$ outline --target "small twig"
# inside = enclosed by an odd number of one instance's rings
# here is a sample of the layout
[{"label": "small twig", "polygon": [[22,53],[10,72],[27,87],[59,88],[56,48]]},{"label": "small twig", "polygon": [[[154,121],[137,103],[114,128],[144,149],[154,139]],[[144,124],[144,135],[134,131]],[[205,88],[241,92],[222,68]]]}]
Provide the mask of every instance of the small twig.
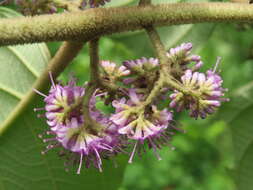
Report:
[{"label": "small twig", "polygon": [[[167,53],[165,48],[161,40],[157,31],[152,27],[147,27],[146,30],[154,48],[156,54],[159,60],[161,66],[159,79],[158,80],[156,83],[157,84],[160,84],[160,88],[164,87],[165,86],[172,87],[185,94],[190,94],[191,92],[186,89],[184,89],[170,73],[171,69],[171,65],[172,61],[170,59],[166,54]],[[158,88],[156,84],[153,89],[147,99],[147,102],[146,105],[149,101],[150,103],[152,98],[156,96],[159,91],[159,88]],[[155,91],[153,92],[152,92],[153,90]]]},{"label": "small twig", "polygon": [[90,112],[90,101],[94,94],[98,86],[99,74],[99,39],[93,39],[95,40],[91,40],[89,44],[90,64],[90,79],[88,83],[87,87],[85,91],[85,95],[83,101],[83,117],[85,122],[84,123],[83,127],[86,131],[87,129],[95,131],[101,129],[101,125],[96,121],[92,119]]},{"label": "small twig", "polygon": [[99,60],[99,56],[98,49],[99,51],[98,45],[99,47],[98,39],[96,39],[89,42],[90,47],[89,45],[90,63],[90,79],[88,83],[87,87],[85,91],[85,95],[83,101],[83,114],[84,120],[87,124],[87,127],[91,122],[92,124],[92,119],[90,115],[90,100],[92,97],[97,87],[97,80],[99,73],[98,68]]},{"label": "small twig", "polygon": [[109,92],[113,93],[113,94],[120,88],[118,85],[107,82],[104,81],[101,77],[99,71],[99,50],[98,39],[93,39],[95,40],[90,41],[90,49],[89,47],[90,53],[90,67],[91,71],[90,76],[90,83],[92,83],[92,84],[105,89]]},{"label": "small twig", "polygon": [[97,39],[93,39],[95,40],[91,40],[90,43],[89,49],[90,55],[90,71],[91,69],[90,78],[90,82],[93,83],[97,83],[97,80],[98,82],[100,76],[99,75],[99,40]]},{"label": "small twig", "polygon": [[166,54],[167,53],[165,48],[162,42],[158,33],[154,28],[153,26],[149,26],[151,27],[146,27],[146,30],[150,40],[152,44],[155,51],[156,55],[158,58],[161,65],[161,67],[165,67],[165,65],[170,68],[171,62]]}]

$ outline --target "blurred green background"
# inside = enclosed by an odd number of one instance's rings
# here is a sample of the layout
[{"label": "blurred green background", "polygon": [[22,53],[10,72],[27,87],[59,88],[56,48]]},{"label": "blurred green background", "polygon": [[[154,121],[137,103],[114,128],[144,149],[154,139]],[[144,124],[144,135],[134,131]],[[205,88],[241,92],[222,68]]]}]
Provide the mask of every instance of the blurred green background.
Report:
[{"label": "blurred green background", "polygon": [[[204,65],[201,71],[205,72],[205,70],[213,67],[218,56],[222,56],[222,62],[219,67],[224,80],[224,87],[229,89],[227,96],[232,100],[228,103],[225,103],[215,115],[210,116],[204,120],[195,120],[188,117],[187,113],[174,113],[176,122],[187,131],[185,134],[177,134],[171,143],[177,148],[173,151],[166,147],[161,150],[163,161],[157,161],[152,152],[148,152],[142,159],[136,157],[133,164],[128,164],[124,176],[124,180],[120,190],[231,190],[235,190],[239,172],[237,161],[239,158],[237,154],[238,149],[245,149],[246,144],[241,145],[240,140],[237,140],[237,132],[244,126],[250,126],[250,121],[251,113],[249,109],[241,119],[240,114],[251,106],[251,95],[253,63],[252,45],[253,39],[251,26],[246,24],[198,24],[196,25],[190,25],[167,27],[159,29],[160,33],[167,48],[173,47],[183,42],[192,42],[194,47],[193,52],[201,55]],[[102,38],[100,42],[100,53],[101,59],[114,61],[120,64],[124,60],[135,59],[143,56],[152,57],[153,53],[145,33],[140,32],[130,33],[117,35]],[[59,78],[66,81],[70,73],[74,73],[79,79],[80,85],[89,78],[89,60],[87,44],[80,54]],[[59,43],[48,43],[51,53],[55,53]]]}]

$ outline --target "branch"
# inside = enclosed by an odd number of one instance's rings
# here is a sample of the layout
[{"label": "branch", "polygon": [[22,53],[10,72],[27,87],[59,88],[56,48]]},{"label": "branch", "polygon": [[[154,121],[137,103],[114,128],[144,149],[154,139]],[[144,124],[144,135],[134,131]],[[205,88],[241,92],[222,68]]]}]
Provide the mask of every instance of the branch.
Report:
[{"label": "branch", "polygon": [[144,107],[152,103],[153,99],[157,97],[161,89],[164,85],[165,84],[166,76],[163,74],[168,71],[163,69],[169,68],[167,67],[170,66],[170,61],[166,54],[167,53],[165,48],[162,42],[158,33],[153,26],[150,26],[145,28],[149,38],[152,44],[155,51],[156,55],[158,58],[161,65],[159,76],[158,80],[155,83],[153,87],[153,88],[148,96],[142,106]]},{"label": "branch", "polygon": [[91,81],[92,85],[96,85],[96,84],[99,79],[99,40],[97,39],[93,39],[95,40],[90,41],[90,45],[89,49],[90,55],[90,67],[91,71],[90,76],[90,83]]},{"label": "branch", "polygon": [[146,27],[146,30],[150,40],[152,44],[155,51],[155,53],[158,58],[161,65],[161,67],[165,67],[167,64],[170,67],[171,62],[166,54],[167,54],[166,50],[162,42],[158,33],[155,29],[155,28],[151,26],[152,27]]},{"label": "branch", "polygon": [[92,9],[81,12],[66,13],[50,15],[10,19],[0,19],[0,45],[4,45],[30,43],[46,41],[60,41],[67,40],[87,41],[98,37],[102,35],[106,35],[119,32],[141,29],[145,26],[159,26],[177,24],[213,22],[253,22],[253,6],[248,4],[226,3],[170,3],[172,4],[152,5],[148,5],[136,7],[110,8],[100,8]]},{"label": "branch", "polygon": [[92,119],[90,111],[90,102],[96,90],[98,85],[99,75],[99,39],[95,39],[91,41],[90,41],[89,45],[90,63],[90,67],[91,71],[90,75],[90,79],[87,86],[85,90],[85,94],[83,100],[83,118],[85,122],[83,125],[83,129],[86,130],[93,130],[93,132],[97,132],[103,128],[96,120]]},{"label": "branch", "polygon": [[83,102],[83,115],[85,123],[86,124],[85,127],[90,127],[93,121],[90,114],[90,101],[97,87],[96,81],[98,80],[99,75],[98,71],[99,57],[99,40],[97,39],[95,39],[89,42],[90,65],[90,69],[91,69],[90,75],[90,79],[86,88],[84,97]]}]

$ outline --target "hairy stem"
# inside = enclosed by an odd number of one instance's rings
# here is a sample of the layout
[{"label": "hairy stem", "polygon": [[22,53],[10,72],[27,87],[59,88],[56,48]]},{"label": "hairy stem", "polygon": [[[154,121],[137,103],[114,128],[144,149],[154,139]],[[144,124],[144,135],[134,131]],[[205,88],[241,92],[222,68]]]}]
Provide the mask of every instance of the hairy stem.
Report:
[{"label": "hairy stem", "polygon": [[91,118],[90,107],[90,103],[91,99],[95,92],[98,86],[99,76],[99,40],[97,39],[93,39],[95,40],[90,41],[89,45],[90,61],[90,67],[91,71],[90,75],[90,79],[88,83],[88,85],[86,89],[85,94],[83,101],[83,107],[84,129],[97,130],[101,129],[101,128],[100,124]]},{"label": "hairy stem", "polygon": [[68,12],[60,14],[46,15],[31,17],[26,17],[10,19],[0,19],[0,45],[18,44],[48,41],[57,41],[68,40],[87,41],[103,35],[126,31],[141,29],[145,26],[157,26],[192,23],[215,22],[253,22],[253,5],[234,3],[168,3],[170,4],[150,5],[134,7],[108,8],[97,8],[88,10],[69,13]]},{"label": "hairy stem", "polygon": [[88,84],[87,88],[85,90],[85,95],[83,101],[83,115],[84,121],[86,125],[85,126],[89,127],[92,122],[92,119],[90,115],[90,105],[89,107],[90,101],[96,89],[96,86]]},{"label": "hairy stem", "polygon": [[156,56],[158,57],[160,64],[163,70],[164,66],[165,67],[169,68],[171,63],[171,62],[167,56],[166,55],[167,53],[165,48],[162,42],[158,33],[154,28],[153,26],[149,26],[151,27],[146,27],[146,29],[147,33],[155,51]]},{"label": "hairy stem", "polygon": [[160,74],[159,78],[147,99],[147,103],[152,101],[150,101],[150,100],[156,97],[158,94],[161,88],[165,86],[172,87],[172,88],[184,93],[185,94],[187,94],[192,93],[182,87],[177,81],[178,80],[174,79],[172,75],[170,73],[172,60],[171,62],[170,58],[165,54],[167,54],[166,50],[161,40],[157,31],[152,27],[146,27],[146,30],[149,37],[151,41],[154,48],[156,54],[159,60],[161,67]]},{"label": "hairy stem", "polygon": [[142,106],[145,107],[151,103],[152,103],[153,99],[157,97],[159,94],[162,87],[164,86],[165,76],[163,71],[164,69],[169,67],[169,65],[168,65],[170,62],[167,56],[166,55],[166,51],[164,46],[162,43],[158,33],[153,26],[148,26],[150,27],[146,27],[146,31],[155,51],[156,55],[158,58],[161,66],[158,80],[154,83],[154,86],[150,93],[146,99]]},{"label": "hairy stem", "polygon": [[88,126],[92,123],[92,119],[90,115],[90,100],[92,97],[97,87],[97,83],[96,82],[98,78],[99,72],[98,73],[99,55],[98,51],[99,49],[99,44],[98,39],[97,39],[90,41],[89,45],[90,63],[90,71],[91,69],[90,76],[90,80],[86,89],[85,94],[83,101],[83,115],[85,123],[87,123],[87,127]]},{"label": "hairy stem", "polygon": [[92,85],[95,85],[105,89],[110,92],[113,93],[115,93],[119,88],[120,87],[115,84],[113,84],[103,80],[100,75],[99,72],[99,48],[98,39],[93,39],[95,40],[90,41],[90,65],[91,73],[90,83],[92,83]]},{"label": "hairy stem", "polygon": [[90,67],[91,71],[90,80],[91,83],[96,83],[99,78],[99,40],[97,39],[93,39],[95,40],[90,41],[89,52],[90,50]]}]

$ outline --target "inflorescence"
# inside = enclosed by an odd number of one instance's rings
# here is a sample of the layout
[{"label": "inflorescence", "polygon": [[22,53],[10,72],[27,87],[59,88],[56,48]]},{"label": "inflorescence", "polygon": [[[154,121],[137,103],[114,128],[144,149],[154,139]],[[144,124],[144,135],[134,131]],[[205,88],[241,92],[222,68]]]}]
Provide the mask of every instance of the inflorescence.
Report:
[{"label": "inflorescence", "polygon": [[76,8],[77,6],[80,10],[84,10],[88,8],[94,8],[105,5],[108,2],[110,2],[110,0],[0,0],[0,5],[14,4],[19,7],[19,11],[25,15],[49,14],[52,14],[57,12],[59,8],[67,9],[68,5],[73,4]]},{"label": "inflorescence", "polygon": [[[136,154],[140,155],[146,152],[147,149],[152,149],[158,160],[161,160],[158,150],[165,146],[169,146],[171,149],[175,149],[171,144],[171,138],[178,131],[184,131],[175,125],[173,118],[173,110],[180,112],[184,110],[189,110],[189,116],[196,119],[200,118],[204,118],[209,114],[214,113],[221,103],[229,100],[223,97],[226,90],[222,86],[222,79],[217,71],[218,61],[214,69],[208,70],[205,74],[199,71],[203,63],[200,56],[191,54],[192,43],[184,43],[179,46],[168,51],[167,55],[171,61],[170,66],[170,71],[162,70],[164,69],[156,58],[142,58],[135,60],[128,60],[119,65],[110,61],[101,61],[99,73],[99,84],[105,85],[96,85],[95,89],[90,88],[92,84],[87,84],[83,86],[77,86],[73,77],[67,85],[59,84],[55,84],[50,73],[52,85],[48,95],[46,95],[36,90],[36,92],[44,97],[45,108],[35,108],[35,111],[45,110],[45,114],[39,114],[39,118],[44,116],[49,127],[45,133],[39,135],[47,145],[42,154],[53,148],[60,147],[59,155],[66,158],[66,166],[76,166],[78,174],[84,164],[87,168],[92,165],[102,171],[102,159],[110,159],[121,153],[129,154],[129,163],[132,162]],[[114,113],[108,114],[104,113],[95,106],[98,101],[102,101],[106,104],[111,104],[114,109]],[[87,95],[89,97],[88,101],[83,101]],[[129,147],[132,147],[130,153],[128,153]],[[109,87],[114,86],[118,87],[112,89]]]}]

